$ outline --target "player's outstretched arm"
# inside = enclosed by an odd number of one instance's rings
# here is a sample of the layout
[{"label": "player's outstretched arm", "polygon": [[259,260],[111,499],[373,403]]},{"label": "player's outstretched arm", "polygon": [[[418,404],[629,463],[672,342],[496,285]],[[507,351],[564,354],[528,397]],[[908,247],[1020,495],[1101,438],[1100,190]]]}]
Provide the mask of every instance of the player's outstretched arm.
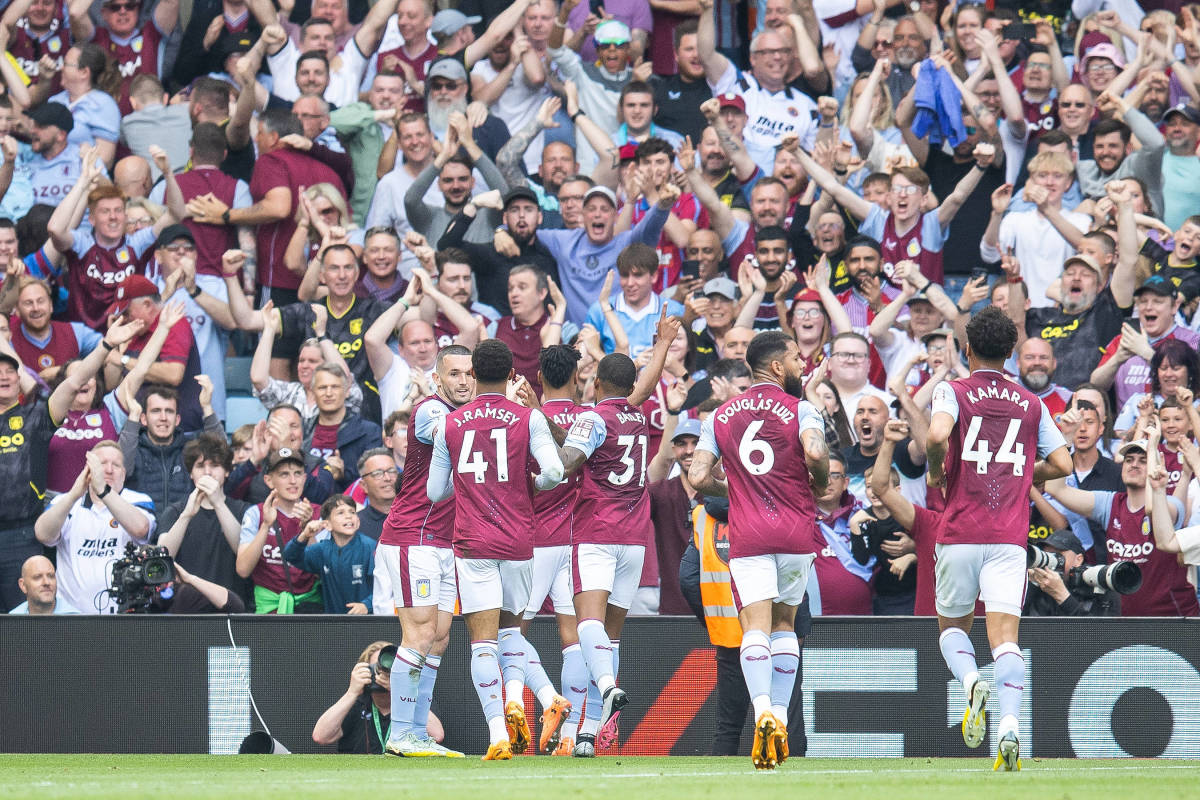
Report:
[{"label": "player's outstretched arm", "polygon": [[947,450],[947,444],[955,423],[954,417],[945,412],[935,412],[932,416],[926,440],[926,452],[928,468],[927,477],[927,484],[931,486],[941,486],[945,483],[944,462]]},{"label": "player's outstretched arm", "polygon": [[698,448],[694,453],[688,476],[689,481],[695,490],[704,495],[724,497],[728,497],[728,488],[726,483],[717,478],[714,472],[717,456],[708,450],[702,450]]},{"label": "player's outstretched arm", "polygon": [[1060,477],[1046,481],[1044,491],[1059,502],[1069,510],[1083,516],[1090,517],[1094,510],[1095,504],[1095,496],[1093,492],[1072,487],[1066,485],[1065,478]]}]

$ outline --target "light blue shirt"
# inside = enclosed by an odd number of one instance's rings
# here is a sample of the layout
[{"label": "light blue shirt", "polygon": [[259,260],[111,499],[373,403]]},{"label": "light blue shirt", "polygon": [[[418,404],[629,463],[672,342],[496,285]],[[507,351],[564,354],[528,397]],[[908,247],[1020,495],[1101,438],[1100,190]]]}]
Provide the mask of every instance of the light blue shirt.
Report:
[{"label": "light blue shirt", "polygon": [[[52,613],[55,615],[62,615],[79,614],[82,613],[61,597],[56,597],[55,607]],[[29,615],[28,600],[14,608],[8,613],[11,615]]]},{"label": "light blue shirt", "polygon": [[93,89],[71,104],[65,90],[51,97],[48,102],[60,103],[70,109],[74,118],[74,126],[68,135],[68,142],[75,144],[94,144],[98,139],[116,143],[119,139],[121,115],[117,102],[108,94],[97,89]]},{"label": "light blue shirt", "polygon": [[[658,321],[663,303],[666,302],[668,315],[682,317],[684,313],[683,305],[673,300],[664,301],[657,295],[652,292],[647,306],[632,313],[621,294],[613,304],[614,310],[623,327],[628,338],[630,358],[635,358],[643,351],[653,346]],[[607,354],[615,351],[615,340],[598,302],[594,302],[589,308],[586,321],[600,332],[602,347]]]}]

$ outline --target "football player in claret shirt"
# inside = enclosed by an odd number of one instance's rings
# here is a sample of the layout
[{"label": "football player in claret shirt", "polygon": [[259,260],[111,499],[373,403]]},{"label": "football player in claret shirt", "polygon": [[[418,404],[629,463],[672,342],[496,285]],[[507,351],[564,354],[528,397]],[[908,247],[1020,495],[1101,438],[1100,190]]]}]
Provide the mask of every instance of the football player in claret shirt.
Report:
[{"label": "football player in claret shirt", "polygon": [[1002,372],[1017,342],[1017,328],[1001,309],[989,305],[968,322],[966,352],[971,374],[966,378],[939,384],[933,394],[932,417],[927,439],[928,484],[932,487],[946,486],[946,507],[936,538],[936,600],[942,656],[965,691],[967,707],[961,727],[967,746],[979,747],[986,732],[985,706],[992,689],[979,675],[973,646],[969,637],[977,597],[985,603],[988,638],[991,645],[1000,711],[998,753],[994,769],[1019,770],[1019,713],[1025,681],[1025,665],[1017,637],[1026,585],[1026,545],[1029,527],[1030,486],[1072,473],[1072,461],[1065,441],[1044,404],[1031,392]]},{"label": "football player in claret shirt", "polygon": [[[476,384],[476,399],[449,413],[435,434],[427,484],[428,500],[438,503],[454,495],[454,551],[461,608],[471,641],[471,675],[488,724],[490,744],[483,760],[507,760],[527,749],[531,736],[524,714],[522,697],[528,650],[518,625],[528,603],[532,576],[534,512],[534,490],[545,491],[558,485],[563,477],[563,466],[544,414],[506,398],[507,383],[514,378],[512,353],[502,341],[490,339],[478,344],[470,357]],[[508,701],[501,707],[501,678]]]},{"label": "football player in claret shirt", "polygon": [[393,591],[395,611],[402,625],[402,639],[390,675],[391,682],[392,724],[385,752],[392,755],[461,757],[463,753],[443,748],[427,736],[426,725],[437,674],[447,643],[457,597],[456,577],[452,544],[455,501],[430,502],[426,491],[435,431],[449,413],[472,399],[476,385],[471,373],[471,351],[460,345],[450,345],[437,353],[434,376],[435,391],[415,406],[407,432],[407,447],[400,487],[385,521],[376,551],[376,579],[373,599],[378,603],[382,578]]},{"label": "football player in claret shirt", "polygon": [[[616,686],[620,629],[639,585],[646,544],[653,541],[646,476],[649,426],[640,408],[659,381],[667,353],[681,326],[680,318],[666,316],[665,304],[660,314],[652,357],[640,376],[631,358],[613,352],[599,362],[595,380],[596,406],[577,415],[560,452],[567,475],[584,471],[572,531],[572,564],[574,599],[581,648],[599,698],[589,696],[587,711],[573,754],[578,757],[594,757],[595,746],[616,741],[616,715],[628,702],[625,692]],[[592,714],[599,705],[600,715]]]},{"label": "football player in claret shirt", "polygon": [[[799,644],[794,625],[796,610],[803,600],[815,558],[814,543],[823,537],[816,527],[816,498],[827,491],[830,466],[822,418],[814,406],[802,399],[803,359],[794,340],[780,330],[757,334],[745,353],[755,382],[744,392],[724,403],[704,421],[688,477],[695,489],[706,495],[729,495],[729,566],[743,634],[740,650],[742,670],[755,712],[755,736],[751,757],[756,769],[772,769],[787,758],[787,713],[799,660]],[[721,456],[727,482],[714,479],[713,467]]]},{"label": "football player in claret shirt", "polygon": [[[571,692],[573,702],[554,692],[553,685],[541,665],[540,655],[530,643],[527,649],[526,683],[544,708],[538,751],[561,756],[572,756],[579,717],[583,710],[589,674],[578,641],[571,575],[571,545],[573,516],[583,475],[575,473],[558,486],[534,496],[534,509],[532,589],[521,623],[522,635],[526,634],[530,623],[549,597],[552,602],[563,649],[561,680],[563,692]],[[554,344],[540,351],[538,378],[543,391],[541,410],[553,425],[565,432],[586,408],[576,403],[577,367],[581,353],[570,345]]]}]

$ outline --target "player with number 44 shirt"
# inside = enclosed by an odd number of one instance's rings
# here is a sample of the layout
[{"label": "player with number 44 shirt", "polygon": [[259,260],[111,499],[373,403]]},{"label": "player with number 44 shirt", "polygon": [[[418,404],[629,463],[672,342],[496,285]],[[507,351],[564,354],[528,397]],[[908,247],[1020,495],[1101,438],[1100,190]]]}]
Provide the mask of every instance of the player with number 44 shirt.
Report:
[{"label": "player with number 44 shirt", "polygon": [[930,486],[946,485],[946,504],[935,544],[936,605],[941,653],[964,692],[963,738],[968,747],[980,747],[987,732],[985,708],[992,688],[979,674],[973,645],[969,637],[977,597],[984,602],[1000,715],[995,769],[1020,770],[1019,711],[1025,683],[1025,661],[1017,637],[1026,584],[1026,546],[1030,514],[1029,496],[1031,485],[1072,472],[1072,462],[1063,437],[1041,399],[1004,374],[1003,366],[1018,342],[1014,323],[994,305],[973,316],[967,327],[966,355],[971,372],[969,377],[939,384],[934,391],[927,447]]}]

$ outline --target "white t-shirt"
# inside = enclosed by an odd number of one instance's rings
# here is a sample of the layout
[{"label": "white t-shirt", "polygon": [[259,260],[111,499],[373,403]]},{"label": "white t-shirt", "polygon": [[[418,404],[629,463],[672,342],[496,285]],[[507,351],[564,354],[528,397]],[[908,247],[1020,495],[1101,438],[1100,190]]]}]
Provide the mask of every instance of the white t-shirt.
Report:
[{"label": "white t-shirt", "polygon": [[[143,544],[153,536],[156,525],[153,501],[149,496],[127,488],[120,491],[120,496],[140,511],[150,525],[146,539],[135,539],[122,527],[116,524],[107,506],[102,502],[92,504],[89,493],[75,502],[57,538],[49,544],[57,547],[57,574],[59,595],[82,613],[115,613],[115,600],[110,594],[100,594],[111,585],[111,565],[124,556],[126,543]],[[50,506],[66,501],[69,495],[63,494],[52,499]]]},{"label": "white t-shirt", "polygon": [[[411,383],[412,367],[399,354],[393,354],[392,364],[388,371],[378,382],[378,388],[382,412],[381,418],[386,420],[405,398],[410,390]],[[433,367],[426,372],[427,385],[433,387],[432,381]]]},{"label": "white t-shirt", "polygon": [[[329,83],[324,94],[324,100],[337,107],[348,105],[358,100],[359,86],[367,67],[367,57],[361,53],[355,40],[351,38],[329,67]],[[285,101],[295,101],[301,95],[295,80],[296,69],[301,53],[294,43],[289,39],[277,53],[268,56],[267,61],[274,82],[273,93]]]},{"label": "white t-shirt", "polygon": [[[1056,304],[1045,296],[1049,286],[1062,275],[1064,261],[1077,252],[1048,220],[1036,210],[1007,213],[1001,222],[998,234],[999,249],[990,247],[982,239],[980,245],[981,256],[986,263],[999,261],[1003,252],[1010,247],[1021,266],[1021,274],[1027,284],[1031,307],[1050,307]],[[1063,210],[1062,216],[1082,232],[1087,232],[1091,223],[1091,218],[1081,213]]]},{"label": "white t-shirt", "polygon": [[710,85],[715,95],[730,92],[740,95],[745,101],[748,120],[743,132],[744,143],[753,160],[769,173],[774,161],[774,150],[784,135],[791,133],[797,135],[804,150],[812,150],[817,130],[816,105],[808,96],[789,86],[778,92],[771,92],[761,87],[750,72],[740,72],[731,63],[718,80]]},{"label": "white t-shirt", "polygon": [[[539,86],[531,86],[526,82],[524,66],[519,64],[514,71],[508,87],[489,108],[490,113],[505,122],[511,134],[515,135],[534,119],[543,101],[551,96],[545,83]],[[544,132],[539,132],[525,151],[524,158],[526,170],[532,175],[541,164],[541,155],[544,145]],[[489,59],[485,58],[474,65],[471,71],[472,78],[476,76],[490,83],[500,74],[493,66]]]}]

